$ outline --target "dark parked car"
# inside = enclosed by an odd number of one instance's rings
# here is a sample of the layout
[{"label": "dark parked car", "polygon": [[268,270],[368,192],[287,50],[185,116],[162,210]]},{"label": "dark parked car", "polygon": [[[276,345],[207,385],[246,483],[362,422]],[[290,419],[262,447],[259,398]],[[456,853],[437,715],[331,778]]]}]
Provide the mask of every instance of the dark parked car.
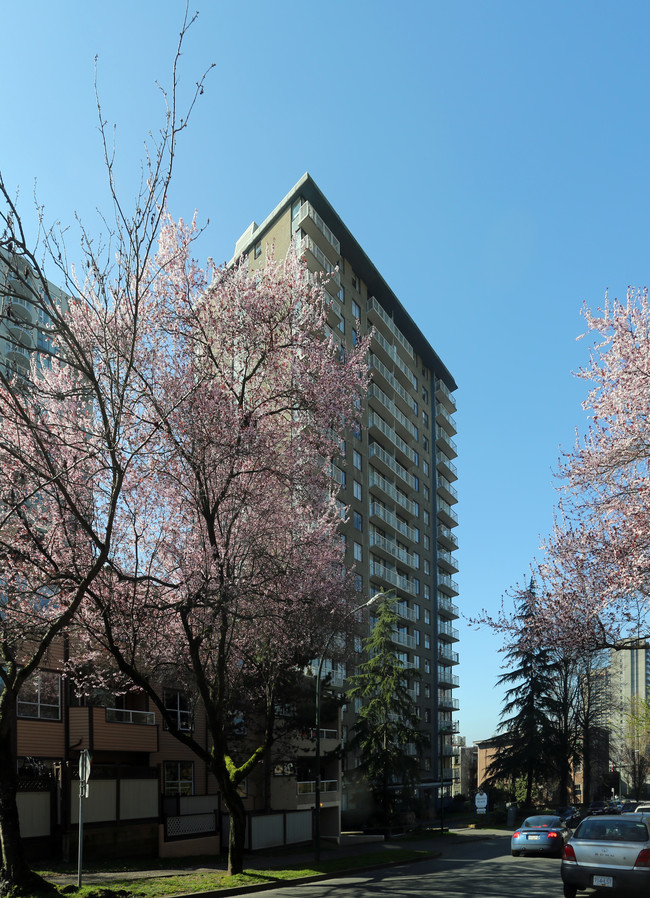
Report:
[{"label": "dark parked car", "polygon": [[598,815],[607,813],[607,802],[600,800],[598,801],[592,801],[589,806],[587,811],[587,815]]},{"label": "dark parked car", "polygon": [[581,814],[575,806],[560,807],[557,812],[558,817],[564,820],[569,828],[574,828],[581,821]]},{"label": "dark parked car", "polygon": [[550,854],[559,857],[565,844],[570,837],[571,833],[566,824],[559,816],[547,815],[537,815],[526,818],[519,829],[514,832],[511,838],[511,856],[518,856],[525,853]]},{"label": "dark parked car", "polygon": [[589,888],[603,889],[607,894],[616,895],[630,893],[640,896],[650,895],[650,831],[648,819],[641,814],[590,816],[585,818],[577,828],[563,849],[561,869],[565,898],[576,898],[577,891]]}]

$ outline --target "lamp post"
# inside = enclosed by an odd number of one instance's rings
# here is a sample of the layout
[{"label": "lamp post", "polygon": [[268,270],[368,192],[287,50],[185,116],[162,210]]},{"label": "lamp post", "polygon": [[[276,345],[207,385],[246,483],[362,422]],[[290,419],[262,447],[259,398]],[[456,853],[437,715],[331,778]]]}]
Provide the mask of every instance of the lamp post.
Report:
[{"label": "lamp post", "polygon": [[[314,840],[316,861],[320,861],[320,819],[321,797],[321,692],[322,672],[325,658],[335,634],[331,633],[326,643],[318,663],[315,688],[316,692],[315,702],[316,722],[316,735],[315,758],[316,768],[315,791]],[[384,597],[384,593],[375,593],[372,597],[360,605],[352,609],[344,616],[343,620],[372,605],[377,601]]]},{"label": "lamp post", "polygon": [[438,768],[440,784],[439,790],[440,804],[440,835],[444,836],[444,811],[443,778],[443,755],[444,737],[452,731],[452,725],[448,720],[438,724],[439,745]]}]

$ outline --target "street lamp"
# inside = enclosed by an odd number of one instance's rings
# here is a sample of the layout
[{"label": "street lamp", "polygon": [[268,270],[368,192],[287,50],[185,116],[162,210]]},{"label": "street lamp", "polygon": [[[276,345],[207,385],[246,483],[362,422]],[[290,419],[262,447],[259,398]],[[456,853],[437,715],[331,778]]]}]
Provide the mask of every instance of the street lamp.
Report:
[{"label": "street lamp", "polygon": [[440,835],[444,836],[444,806],[443,783],[443,756],[444,736],[454,731],[451,721],[443,721],[438,724],[439,745],[438,768],[440,785],[439,787],[440,809]]},{"label": "street lamp", "polygon": [[[315,758],[316,767],[315,790],[314,842],[315,846],[315,860],[320,861],[320,819],[321,797],[321,686],[323,665],[328,650],[335,635],[334,631],[328,638],[318,663],[315,686],[316,690],[315,708],[316,716],[316,735]],[[352,609],[344,616],[343,621],[364,609],[371,606],[384,597],[384,593],[375,593],[372,597],[360,605]]]}]

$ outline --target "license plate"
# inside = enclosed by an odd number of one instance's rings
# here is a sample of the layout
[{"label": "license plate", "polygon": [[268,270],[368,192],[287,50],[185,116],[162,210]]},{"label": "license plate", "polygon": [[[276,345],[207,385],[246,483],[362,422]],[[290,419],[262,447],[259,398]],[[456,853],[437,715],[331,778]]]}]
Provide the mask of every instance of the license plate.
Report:
[{"label": "license plate", "polygon": [[528,835],[527,838],[529,840],[539,840],[540,836],[536,834],[534,835]]},{"label": "license plate", "polygon": [[595,887],[613,887],[613,877],[606,876],[594,875],[592,885]]}]

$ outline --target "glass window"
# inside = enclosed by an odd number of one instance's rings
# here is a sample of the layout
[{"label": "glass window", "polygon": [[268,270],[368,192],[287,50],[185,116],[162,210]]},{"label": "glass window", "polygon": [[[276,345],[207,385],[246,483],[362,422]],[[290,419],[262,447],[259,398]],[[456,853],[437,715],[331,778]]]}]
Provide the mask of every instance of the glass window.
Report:
[{"label": "glass window", "polygon": [[358,342],[358,333],[356,329],[352,329],[352,340],[353,346],[357,346]]},{"label": "glass window", "polygon": [[362,468],[362,456],[357,450],[353,450],[353,464],[356,469],[361,470]]},{"label": "glass window", "polygon": [[362,545],[355,541],[354,544],[354,559],[357,561],[363,561],[363,552]]},{"label": "glass window", "polygon": [[261,256],[262,250],[262,246],[261,242],[259,242],[255,244],[254,251],[254,258],[257,259]]},{"label": "glass window", "polygon": [[299,198],[293,202],[291,212],[292,219],[296,218],[301,208],[302,200]]},{"label": "glass window", "polygon": [[356,499],[361,500],[362,498],[362,486],[360,482],[354,479],[353,486],[353,494]]},{"label": "glass window", "polygon": [[360,320],[360,308],[359,304],[355,301],[353,299],[352,304],[352,314],[354,319],[356,320]]},{"label": "glass window", "polygon": [[425,460],[423,462],[423,471],[426,476],[429,476],[430,472],[430,467],[429,463]]},{"label": "glass window", "polygon": [[[163,701],[165,708],[173,719],[176,729],[189,732],[192,728],[192,716],[188,700],[184,693],[179,690],[173,689],[163,689]],[[181,793],[184,794],[192,794],[190,793]],[[167,725],[165,721],[165,729]]]},{"label": "glass window", "polygon": [[189,796],[194,794],[194,784],[193,779],[194,767],[194,763],[190,761],[165,761],[163,766],[164,776],[164,791],[165,795],[174,796]]},{"label": "glass window", "polygon": [[56,720],[61,720],[61,703],[60,674],[51,672],[38,671],[21,687],[17,700],[16,712],[18,717],[39,719]]},{"label": "glass window", "polygon": [[363,517],[359,512],[355,511],[353,513],[353,524],[355,528],[360,531],[363,531]]},{"label": "glass window", "polygon": [[354,578],[354,588],[356,592],[363,592],[363,578],[361,574],[356,574]]},{"label": "glass window", "polygon": [[425,649],[430,649],[431,647],[431,639],[429,634],[425,634]]},{"label": "glass window", "polygon": [[430,524],[430,515],[429,511],[425,510],[423,512],[423,518],[425,526]]}]

